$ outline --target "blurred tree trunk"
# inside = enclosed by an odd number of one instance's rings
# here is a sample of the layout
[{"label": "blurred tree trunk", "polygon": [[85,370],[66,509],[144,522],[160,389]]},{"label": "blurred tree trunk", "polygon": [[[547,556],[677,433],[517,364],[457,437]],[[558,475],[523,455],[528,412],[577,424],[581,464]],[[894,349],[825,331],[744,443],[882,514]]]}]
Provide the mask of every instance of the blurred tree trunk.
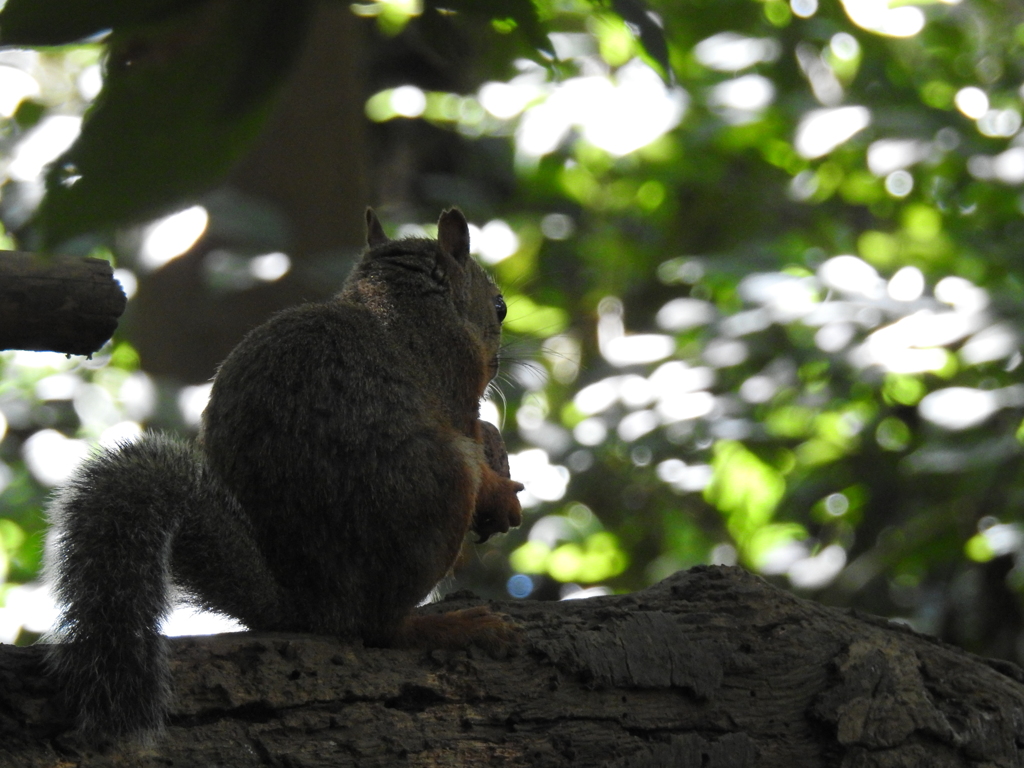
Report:
[{"label": "blurred tree trunk", "polygon": [[[346,272],[347,258],[360,250],[364,242],[363,211],[369,201],[363,107],[365,86],[360,75],[363,49],[360,21],[344,3],[322,2],[314,16],[306,44],[261,139],[238,165],[222,189],[210,198],[226,203],[229,210],[220,222],[214,207],[209,232],[190,252],[153,273],[140,275],[138,296],[130,304],[125,324],[126,337],[138,348],[145,371],[193,383],[210,379],[217,365],[247,331],[278,309],[331,294]],[[216,250],[245,254],[254,250],[283,250],[292,261],[292,272],[276,282],[257,283],[245,289],[211,288],[204,263],[208,255]],[[264,244],[241,240],[231,219],[238,216],[265,217],[264,228],[281,231]],[[244,230],[260,229],[248,221]]]},{"label": "blurred tree trunk", "polygon": [[[48,683],[38,677],[41,648],[4,648],[0,658],[0,766],[260,766],[523,765],[550,766],[675,766],[679,768],[801,768],[813,766],[1019,766],[1024,764],[1024,688],[1020,669],[1007,663],[987,661],[882,619],[831,609],[791,595],[738,568],[698,567],[636,594],[551,603],[519,602],[498,605],[524,628],[520,653],[500,661],[478,654],[367,649],[330,639],[293,635],[236,634],[173,641],[175,703],[170,728],[154,748],[135,754],[91,751],[60,731],[47,712]],[[425,610],[465,607],[465,598]]]}]

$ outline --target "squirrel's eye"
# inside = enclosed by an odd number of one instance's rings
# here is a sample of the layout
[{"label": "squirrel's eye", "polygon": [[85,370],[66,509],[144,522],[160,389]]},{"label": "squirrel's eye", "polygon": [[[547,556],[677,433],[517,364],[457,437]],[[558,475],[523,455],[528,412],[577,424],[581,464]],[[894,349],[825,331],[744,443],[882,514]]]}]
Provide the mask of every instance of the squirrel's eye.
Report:
[{"label": "squirrel's eye", "polygon": [[507,307],[502,295],[497,295],[494,300],[494,304],[499,323],[505,319],[507,312]]}]

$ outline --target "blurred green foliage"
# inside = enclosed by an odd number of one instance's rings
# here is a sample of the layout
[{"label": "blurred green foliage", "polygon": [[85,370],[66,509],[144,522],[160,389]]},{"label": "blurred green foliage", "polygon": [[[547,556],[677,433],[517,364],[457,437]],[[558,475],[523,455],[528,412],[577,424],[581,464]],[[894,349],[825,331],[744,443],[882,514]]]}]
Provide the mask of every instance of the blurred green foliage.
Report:
[{"label": "blurred green foliage", "polygon": [[[495,2],[481,4],[378,2],[353,6],[387,38],[443,49],[450,24],[481,40],[456,90],[416,76],[384,84],[361,105],[387,152],[404,132],[426,147],[445,135],[459,148],[450,186],[410,201],[423,215],[389,222],[394,228],[433,220],[439,202],[459,202],[475,224],[474,244],[507,292],[509,337],[500,404],[515,477],[527,484],[523,529],[485,545],[464,571],[476,587],[539,597],[637,589],[682,567],[704,562],[738,563],[818,599],[898,618],[982,653],[1023,659],[1024,525],[1022,334],[1024,186],[1024,8],[990,1],[895,3],[758,0],[611,2]],[[5,355],[0,407],[7,416],[0,534],[14,583],[31,577],[37,560],[42,486],[23,463],[23,445],[41,427],[80,436],[86,406],[69,411],[42,398],[32,377]],[[62,192],[52,173],[38,220],[19,231],[54,243],[138,213],[110,212],[101,170],[89,183],[105,219],[49,218]],[[112,73],[80,140],[57,165],[112,138],[101,117],[116,112],[117,75]],[[8,122],[0,150],[15,153],[20,138],[50,110],[43,96],[30,96]],[[206,178],[148,176],[149,193],[171,206],[189,184],[212,184],[216,169]],[[11,411],[56,408],[69,419],[34,415],[18,423]],[[9,226],[22,227],[29,216],[11,205],[0,213]],[[137,164],[174,162],[139,148]],[[147,129],[127,118],[115,122],[130,135]],[[238,150],[225,144],[207,150],[222,158]],[[84,382],[107,369],[84,366]],[[18,198],[10,181],[3,199]]]}]

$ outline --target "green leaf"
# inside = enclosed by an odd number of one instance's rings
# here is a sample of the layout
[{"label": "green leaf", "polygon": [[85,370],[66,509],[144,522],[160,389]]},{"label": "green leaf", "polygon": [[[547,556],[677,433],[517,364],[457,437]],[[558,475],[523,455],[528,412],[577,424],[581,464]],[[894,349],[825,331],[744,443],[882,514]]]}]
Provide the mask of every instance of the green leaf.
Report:
[{"label": "green leaf", "polygon": [[668,82],[674,82],[674,76],[670,65],[668,48],[660,18],[654,14],[643,0],[611,0],[612,9],[635,31],[648,57],[660,68],[662,76]]},{"label": "green leaf", "polygon": [[530,45],[553,56],[553,49],[542,24],[536,7],[532,0],[427,0],[424,7],[436,10],[451,10],[471,16],[481,17],[499,21],[511,20],[519,32],[523,34]]},{"label": "green leaf", "polygon": [[111,35],[106,83],[75,144],[52,164],[46,179],[46,195],[36,216],[44,246],[49,248],[75,236],[152,217],[179,206],[217,183],[258,133],[268,113],[276,89],[304,38],[311,3],[280,0],[232,0],[208,3],[164,21]]},{"label": "green leaf", "polygon": [[764,462],[738,441],[724,440],[715,444],[712,465],[714,472],[712,481],[704,490],[704,498],[728,516],[728,527],[739,545],[744,546],[758,529],[770,522],[786,490],[785,479],[779,471]]},{"label": "green leaf", "polygon": [[107,30],[153,21],[184,11],[204,0],[8,0],[0,12],[0,45],[46,46],[68,44]]},{"label": "green leaf", "polygon": [[568,324],[569,319],[567,313],[561,308],[541,305],[534,302],[525,295],[519,295],[509,302],[510,315],[503,324],[510,330],[517,333],[546,337],[563,331]]}]

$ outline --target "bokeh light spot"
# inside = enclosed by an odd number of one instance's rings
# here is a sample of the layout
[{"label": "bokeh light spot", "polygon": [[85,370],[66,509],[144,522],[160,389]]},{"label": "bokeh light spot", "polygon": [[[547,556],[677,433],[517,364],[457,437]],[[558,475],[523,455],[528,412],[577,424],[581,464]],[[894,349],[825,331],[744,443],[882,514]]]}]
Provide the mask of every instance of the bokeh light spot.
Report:
[{"label": "bokeh light spot", "polygon": [[138,261],[141,267],[148,270],[156,270],[191,249],[206,230],[209,220],[208,212],[201,206],[194,206],[161,219],[147,227],[144,233]]}]

